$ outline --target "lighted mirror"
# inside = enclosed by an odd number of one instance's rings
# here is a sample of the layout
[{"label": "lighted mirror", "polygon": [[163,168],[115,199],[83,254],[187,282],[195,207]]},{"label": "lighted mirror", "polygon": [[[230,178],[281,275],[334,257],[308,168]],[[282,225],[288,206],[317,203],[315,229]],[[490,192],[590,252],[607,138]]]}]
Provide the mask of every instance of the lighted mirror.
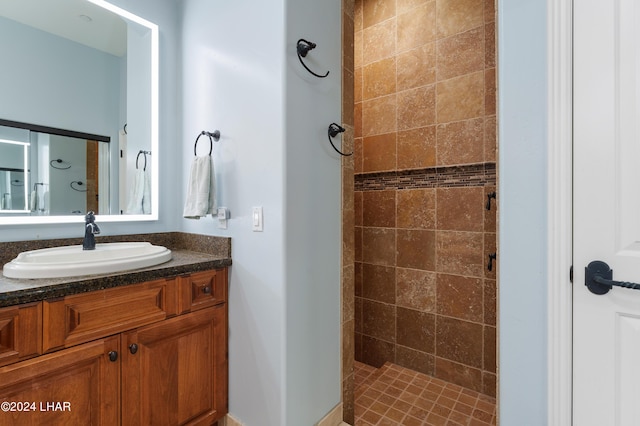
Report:
[{"label": "lighted mirror", "polygon": [[102,0],[1,0],[0,5],[0,49],[3,53],[0,107],[0,225],[78,222],[87,210],[94,210],[101,222],[154,220],[158,217],[158,28],[155,24]]}]

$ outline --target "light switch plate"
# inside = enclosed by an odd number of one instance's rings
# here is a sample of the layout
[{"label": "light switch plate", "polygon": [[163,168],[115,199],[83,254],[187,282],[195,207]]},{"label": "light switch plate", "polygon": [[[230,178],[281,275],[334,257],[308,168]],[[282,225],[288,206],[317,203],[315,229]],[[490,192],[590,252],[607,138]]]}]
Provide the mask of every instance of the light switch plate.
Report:
[{"label": "light switch plate", "polygon": [[252,230],[255,232],[262,232],[263,230],[263,210],[262,206],[254,206],[252,209]]}]

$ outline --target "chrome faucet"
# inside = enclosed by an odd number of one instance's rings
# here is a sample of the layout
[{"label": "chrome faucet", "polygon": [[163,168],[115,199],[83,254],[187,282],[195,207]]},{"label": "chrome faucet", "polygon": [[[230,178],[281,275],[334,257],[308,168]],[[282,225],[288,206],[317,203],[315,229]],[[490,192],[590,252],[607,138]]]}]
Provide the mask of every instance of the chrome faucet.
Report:
[{"label": "chrome faucet", "polygon": [[100,234],[100,229],[95,223],[95,216],[93,211],[88,211],[85,217],[85,233],[83,243],[83,250],[94,250],[96,242],[95,241],[95,235]]}]

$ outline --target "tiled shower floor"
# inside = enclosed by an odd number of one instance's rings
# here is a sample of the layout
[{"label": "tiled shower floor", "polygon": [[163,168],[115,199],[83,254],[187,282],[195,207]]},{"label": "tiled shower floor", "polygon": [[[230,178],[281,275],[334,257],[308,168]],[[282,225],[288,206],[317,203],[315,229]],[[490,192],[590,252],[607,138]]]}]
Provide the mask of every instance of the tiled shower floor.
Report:
[{"label": "tiled shower floor", "polygon": [[495,399],[424,374],[389,363],[384,364],[380,369],[355,361],[355,426],[384,425],[420,425],[481,426],[496,425],[496,403]]}]

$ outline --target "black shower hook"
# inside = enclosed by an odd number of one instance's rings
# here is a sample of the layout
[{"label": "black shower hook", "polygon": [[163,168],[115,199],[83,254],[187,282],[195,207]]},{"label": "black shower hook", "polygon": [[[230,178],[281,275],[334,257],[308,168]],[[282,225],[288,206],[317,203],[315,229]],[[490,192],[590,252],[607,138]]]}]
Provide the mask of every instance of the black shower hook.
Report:
[{"label": "black shower hook", "polygon": [[494,270],[493,269],[493,261],[497,259],[497,252],[496,254],[495,252],[488,255],[488,262],[487,269],[490,271]]},{"label": "black shower hook", "polygon": [[337,149],[332,140],[332,138],[336,136],[340,133],[346,132],[345,131],[345,129],[341,126],[335,123],[331,123],[328,128],[328,137],[331,144],[331,145],[336,152],[343,156],[351,156],[353,153],[346,154]]},{"label": "black shower hook", "polygon": [[329,72],[328,70],[324,75],[320,75],[314,72],[306,66],[302,59],[306,56],[308,52],[316,47],[315,43],[308,41],[304,39],[299,39],[297,43],[297,51],[298,59],[305,69],[313,75],[319,78],[324,78],[328,76]]},{"label": "black shower hook", "polygon": [[210,146],[209,157],[212,153],[213,149],[213,141],[219,141],[220,137],[220,130],[216,130],[213,132],[202,131],[197,137],[194,146],[194,155],[197,156],[197,144],[200,137],[204,135],[208,137],[210,141]]},{"label": "black shower hook", "polygon": [[498,194],[494,191],[489,193],[488,192],[487,197],[486,210],[491,210],[491,198],[496,199],[497,195]]}]

